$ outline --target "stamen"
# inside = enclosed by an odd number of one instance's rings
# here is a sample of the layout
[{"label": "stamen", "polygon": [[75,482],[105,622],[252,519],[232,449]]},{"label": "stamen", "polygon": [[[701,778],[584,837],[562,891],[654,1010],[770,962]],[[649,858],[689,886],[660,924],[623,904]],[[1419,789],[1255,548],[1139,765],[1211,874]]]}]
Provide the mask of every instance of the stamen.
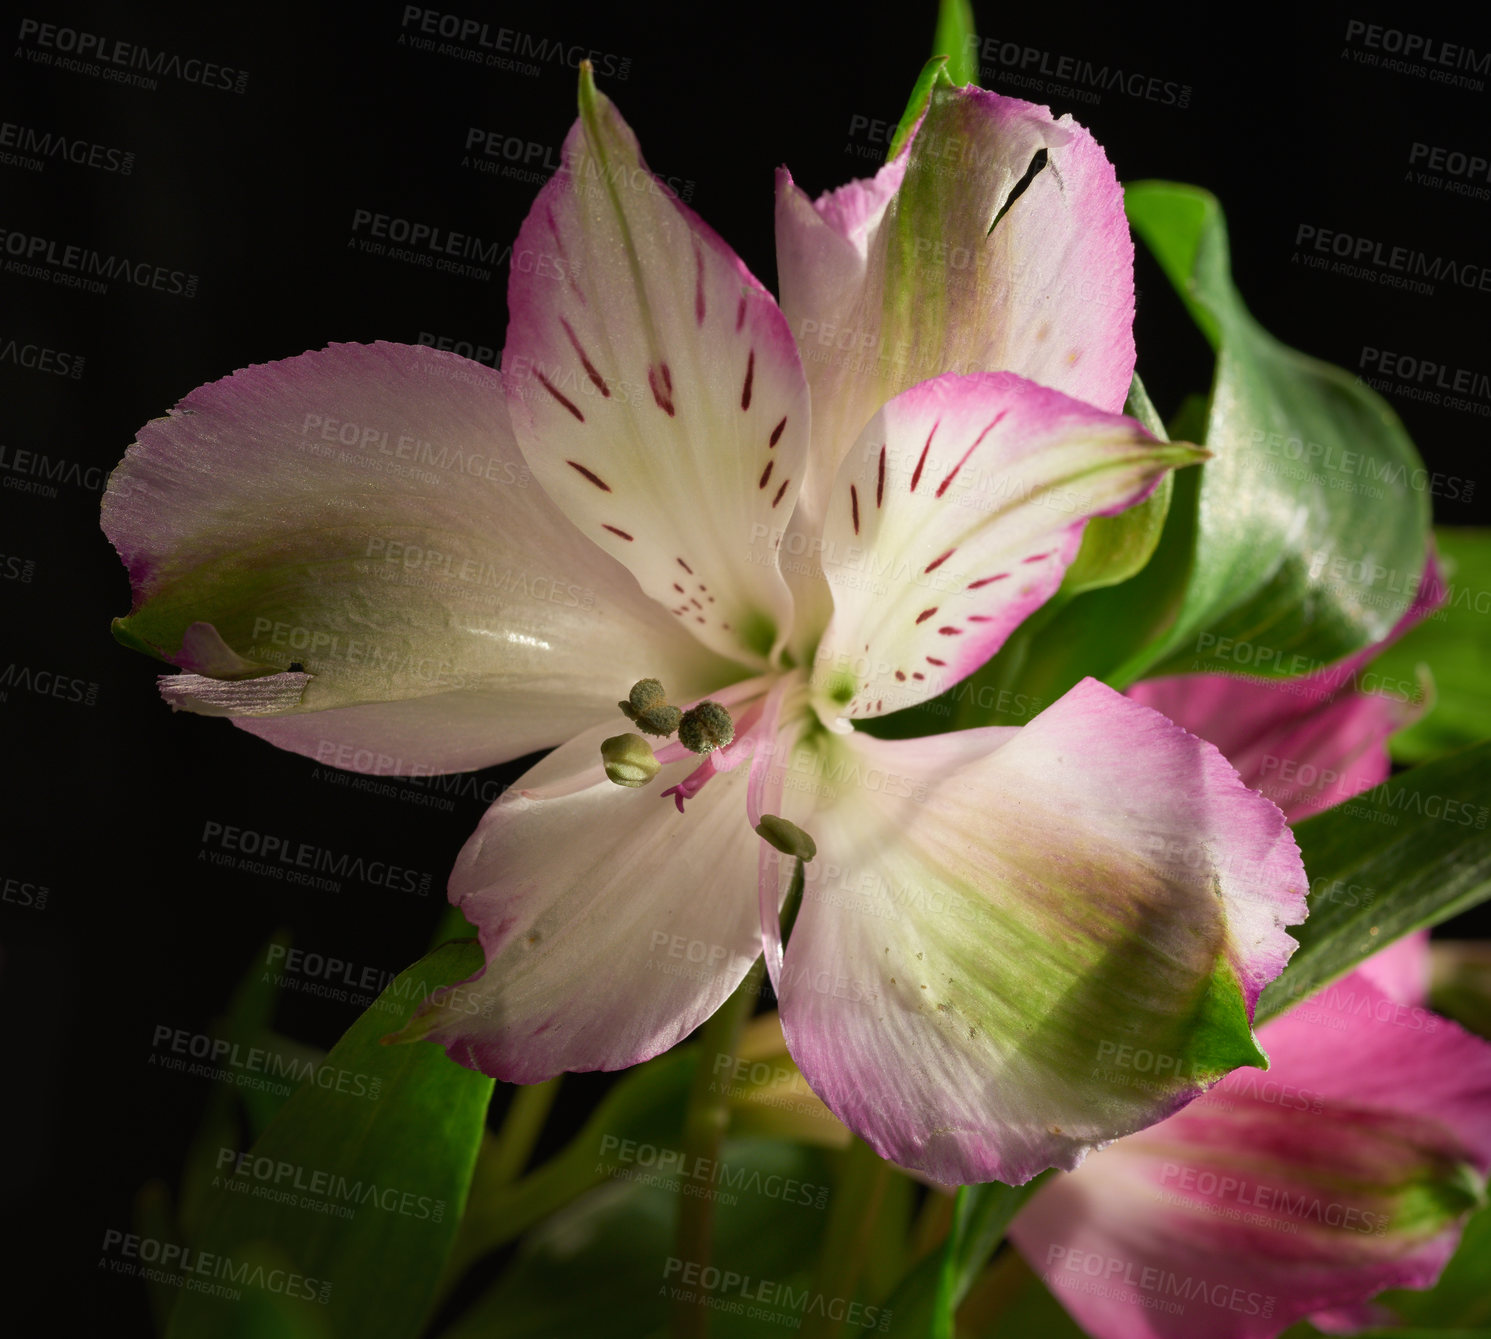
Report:
[{"label": "stamen", "polygon": [[600,746],[606,777],[615,784],[630,788],[643,788],[657,775],[661,765],[648,744],[639,735],[627,733],[606,739]]},{"label": "stamen", "polygon": [[690,751],[700,754],[708,754],[731,743],[735,736],[734,723],[728,711],[717,702],[706,700],[683,714],[678,729],[679,739]]}]

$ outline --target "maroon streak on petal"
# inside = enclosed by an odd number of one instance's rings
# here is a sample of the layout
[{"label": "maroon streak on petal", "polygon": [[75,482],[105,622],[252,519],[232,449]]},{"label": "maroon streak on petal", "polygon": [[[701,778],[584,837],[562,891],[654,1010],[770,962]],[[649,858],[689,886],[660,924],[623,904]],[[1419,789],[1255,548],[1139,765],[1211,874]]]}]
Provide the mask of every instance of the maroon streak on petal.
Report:
[{"label": "maroon streak on petal", "polygon": [[743,412],[749,409],[751,401],[755,362],[755,356],[754,347],[749,352],[741,399],[741,408]]},{"label": "maroon streak on petal", "polygon": [[924,568],[924,573],[930,573],[943,564],[956,550],[956,546],[947,550],[935,559]]},{"label": "maroon streak on petal", "polygon": [[604,491],[609,493],[613,490],[606,482],[593,472],[584,466],[573,460],[565,460],[568,464],[593,484]]},{"label": "maroon streak on petal", "polygon": [[787,422],[785,415],[775,427],[772,432],[768,444],[770,448],[774,448],[780,439],[785,429]]},{"label": "maroon streak on petal", "polygon": [[966,462],[988,434],[1007,414],[1009,410],[1001,410],[995,417],[982,431],[955,465],[939,486],[935,496],[941,498]]},{"label": "maroon streak on petal", "polygon": [[774,497],[771,505],[774,509],[780,502],[785,493],[790,480],[784,480]]},{"label": "maroon streak on petal", "polygon": [[971,582],[968,587],[970,589],[976,589],[998,581],[1008,579],[1011,574],[1003,572]]},{"label": "maroon streak on petal", "polygon": [[581,423],[585,422],[584,416],[578,407],[554,387],[542,373],[535,371],[535,375],[544,388],[566,409]]},{"label": "maroon streak on petal", "polygon": [[859,511],[856,487],[851,483],[850,490],[850,495],[853,529],[855,534],[859,535]]},{"label": "maroon streak on petal", "polygon": [[671,398],[671,386],[663,384],[669,380],[667,373],[667,365],[661,365],[662,378],[659,377],[659,368],[653,367],[648,369],[648,383],[658,407],[662,409],[671,417],[675,415],[676,411]]},{"label": "maroon streak on petal", "polygon": [[910,486],[910,491],[914,493],[918,485],[933,439],[940,423],[940,419],[934,422],[929,432],[911,479]]},{"label": "maroon streak on petal", "polygon": [[768,460],[767,464],[762,474],[758,483],[758,489],[764,489],[767,485],[774,467],[774,460]]},{"label": "maroon streak on petal", "polygon": [[886,446],[882,443],[879,453],[876,488],[876,505],[878,510],[883,504],[884,487],[886,468]]},{"label": "maroon streak on petal", "polygon": [[695,309],[696,322],[700,327],[704,324],[706,313],[704,258],[700,241],[696,233],[691,235],[695,260],[696,276]]},{"label": "maroon streak on petal", "polygon": [[615,534],[625,541],[631,542],[634,540],[634,536],[619,528],[607,523],[603,523],[603,528]]},{"label": "maroon streak on petal", "polygon": [[923,622],[937,613],[938,609],[935,606],[924,610],[917,615],[916,621],[918,624]]},{"label": "maroon streak on petal", "polygon": [[592,364],[569,323],[565,318],[561,317],[560,321],[589,378],[605,398],[609,398],[610,394],[608,384]]}]

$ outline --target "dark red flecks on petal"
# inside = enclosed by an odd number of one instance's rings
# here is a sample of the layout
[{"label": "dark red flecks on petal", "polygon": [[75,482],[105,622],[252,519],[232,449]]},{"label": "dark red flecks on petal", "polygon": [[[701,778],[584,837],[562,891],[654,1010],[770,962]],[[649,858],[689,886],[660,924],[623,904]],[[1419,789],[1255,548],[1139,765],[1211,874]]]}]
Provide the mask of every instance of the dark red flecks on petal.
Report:
[{"label": "dark red flecks on petal", "polygon": [[595,486],[608,493],[612,491],[609,485],[591,470],[575,461],[566,459],[566,463],[572,467]]},{"label": "dark red flecks on petal", "polygon": [[933,425],[914,470],[910,485],[910,491],[914,493],[918,485],[934,435],[940,423],[940,418]]},{"label": "dark red flecks on petal", "polygon": [[603,528],[615,534],[624,540],[631,542],[634,540],[634,536],[623,530],[608,523],[603,523]]},{"label": "dark red flecks on petal", "polygon": [[545,389],[580,422],[585,422],[584,416],[578,407],[554,387],[542,373],[535,371],[535,375]]},{"label": "dark red flecks on petal", "polygon": [[1003,409],[995,417],[982,431],[938,487],[936,497],[941,498],[966,462],[988,434],[1001,420],[1009,411]]},{"label": "dark red flecks on petal", "polygon": [[567,320],[561,317],[560,321],[589,378],[601,393],[604,398],[609,398],[610,394],[608,384],[592,364],[574,332]]},{"label": "dark red flecks on petal", "polygon": [[768,444],[770,448],[774,448],[780,439],[785,429],[787,418],[784,416],[775,427],[772,432]]}]

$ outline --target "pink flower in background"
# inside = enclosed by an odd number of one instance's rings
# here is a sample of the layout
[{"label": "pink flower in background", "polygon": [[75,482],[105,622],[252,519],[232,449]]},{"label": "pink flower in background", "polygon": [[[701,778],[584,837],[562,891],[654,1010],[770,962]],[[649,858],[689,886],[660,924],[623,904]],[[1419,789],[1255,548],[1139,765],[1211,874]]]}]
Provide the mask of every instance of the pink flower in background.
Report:
[{"label": "pink flower in background", "polygon": [[[1246,788],[1213,746],[1088,679],[1026,726],[888,743],[851,725],[931,698],[978,667],[1059,586],[1089,519],[1132,507],[1195,449],[1156,441],[1120,414],[1132,371],[1132,251],[1111,166],[1084,129],[1028,104],[973,90],[937,90],[912,146],[874,177],[811,202],[784,175],[778,209],[781,308],[719,237],[659,184],[612,104],[586,86],[560,171],[542,191],[515,245],[503,375],[423,348],[344,345],[234,374],[147,427],[109,483],[103,523],[129,568],[136,598],[119,636],[181,667],[162,687],[173,706],[224,716],[278,745],[352,770],[451,772],[555,748],[490,809],[457,861],[449,894],[479,929],[487,964],[468,992],[475,1014],[430,1013],[423,1027],[460,1062],[515,1082],[637,1063],[673,1046],[720,1007],[764,948],[792,1055],[829,1107],[884,1155],[946,1182],[1023,1179],[1176,1111],[1231,1068],[1259,1061],[1248,1025],[1258,993],[1287,960],[1305,889],[1297,851],[1279,810]],[[733,715],[733,740],[704,757],[666,744],[654,788],[613,786],[601,766],[601,742],[626,729],[615,703],[650,677],[681,707],[710,698]],[[799,917],[785,950],[777,926],[787,866],[752,830],[764,814],[783,815],[817,840]],[[1103,1048],[1129,1038],[1186,1060],[1150,1090],[1092,1077]],[[948,174],[947,144],[969,150]]]},{"label": "pink flower in background", "polygon": [[[1491,1046],[1427,1010],[1427,934],[1410,935],[1261,1027],[1258,1040],[1271,1059],[1268,1071],[1237,1070],[1183,1111],[1090,1157],[1078,1170],[1042,1188],[1015,1221],[1010,1236],[1073,1317],[1097,1339],[1178,1339],[1201,1332],[1223,1339],[1262,1339],[1309,1315],[1328,1328],[1366,1324],[1365,1301],[1386,1288],[1431,1286],[1456,1247],[1467,1212],[1481,1204],[1491,1153]],[[1263,787],[1297,820],[1378,784],[1388,775],[1387,736],[1412,720],[1412,707],[1400,700],[1357,690],[1381,644],[1309,678],[1265,685],[1210,676],[1143,682],[1129,691],[1225,749],[1249,783]],[[1171,1060],[1153,1050],[1111,1050],[1105,1061],[1141,1087]],[[1419,598],[1388,641],[1429,613],[1444,593],[1431,561]],[[1327,896],[1371,896],[1371,890],[1324,888]]]}]

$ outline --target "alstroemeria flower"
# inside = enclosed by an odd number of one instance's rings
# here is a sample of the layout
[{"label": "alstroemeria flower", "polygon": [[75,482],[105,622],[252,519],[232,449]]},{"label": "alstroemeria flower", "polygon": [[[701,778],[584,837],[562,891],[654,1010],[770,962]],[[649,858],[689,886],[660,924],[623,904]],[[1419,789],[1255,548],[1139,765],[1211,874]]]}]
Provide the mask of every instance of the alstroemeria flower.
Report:
[{"label": "alstroemeria flower", "polygon": [[[1114,1144],[1040,1190],[1012,1225],[1012,1239],[1066,1308],[1097,1339],[1178,1339],[1203,1331],[1220,1339],[1264,1339],[1309,1314],[1331,1328],[1370,1321],[1365,1301],[1386,1288],[1430,1286],[1452,1254],[1467,1212],[1481,1202],[1491,1155],[1491,1046],[1427,1010],[1427,935],[1416,933],[1373,956],[1354,972],[1259,1028],[1259,1039],[1272,1060],[1268,1073],[1236,1071],[1178,1115]],[[1296,819],[1371,787],[1387,777],[1386,737],[1405,723],[1406,703],[1360,690],[1362,670],[1385,642],[1303,680],[1268,684],[1211,676],[1157,681],[1129,690],[1227,748],[1247,779],[1291,787],[1281,798]],[[1143,1088],[1173,1058],[1139,1047],[1111,1052],[1106,1063]],[[1421,595],[1387,640],[1395,639],[1443,599],[1432,561]],[[1341,887],[1325,895],[1369,896],[1371,891]],[[1282,759],[1296,772],[1280,778]]]},{"label": "alstroemeria flower", "polygon": [[[633,1064],[666,1050],[713,1014],[765,948],[792,1054],[827,1104],[886,1156],[947,1182],[1023,1179],[1172,1112],[1233,1067],[1262,1061],[1248,1028],[1253,1002],[1294,946],[1282,928],[1302,918],[1305,877],[1282,814],[1243,785],[1214,748],[1096,682],[1087,681],[1026,726],[888,744],[850,724],[930,698],[981,664],[1058,586],[1089,518],[1130,508],[1195,449],[1156,441],[1118,413],[1132,368],[1132,260],[1114,173],[1084,130],[1039,108],[974,90],[939,90],[908,153],[873,179],[809,204],[786,190],[779,230],[785,307],[806,330],[850,318],[895,357],[859,346],[808,372],[784,313],[720,238],[648,173],[633,136],[607,99],[584,87],[579,119],[515,244],[503,376],[426,349],[339,346],[215,382],[145,431],[109,484],[104,524],[131,569],[136,605],[121,632],[187,670],[165,684],[173,704],[228,715],[273,742],[339,766],[384,771],[465,769],[559,744],[488,812],[456,863],[449,894],[479,928],[487,966],[467,991],[473,1012],[431,1011],[422,1024],[460,1062],[514,1082]],[[627,730],[615,704],[649,677],[680,707],[708,697],[733,714],[734,740],[703,759],[670,742],[651,787],[613,786],[602,769],[601,742]],[[799,917],[785,953],[777,927],[787,864],[752,831],[765,814],[784,815],[818,840]],[[1117,1038],[1184,1055],[1183,1071],[1156,1093],[1092,1079],[1096,1057]],[[1048,164],[1013,198],[1032,161]]]},{"label": "alstroemeria flower", "polygon": [[[1425,980],[1423,942],[1411,938],[1356,971],[1259,1028],[1272,1063],[1268,1074],[1238,1070],[1176,1116],[1093,1155],[1079,1170],[1042,1188],[1010,1229],[1022,1254],[1075,1319],[1097,1339],[1187,1339],[1200,1331],[1221,1339],[1266,1339],[1303,1317],[1324,1313],[1332,1328],[1363,1313],[1365,1300],[1390,1287],[1430,1287],[1454,1251],[1467,1214],[1484,1201],[1485,1176],[1491,1164],[1491,1045],[1426,1010],[1424,989],[1396,995],[1384,987],[1411,974]],[[1125,1058],[1131,1079],[1143,1082],[1153,1058],[1135,1050]]]}]

